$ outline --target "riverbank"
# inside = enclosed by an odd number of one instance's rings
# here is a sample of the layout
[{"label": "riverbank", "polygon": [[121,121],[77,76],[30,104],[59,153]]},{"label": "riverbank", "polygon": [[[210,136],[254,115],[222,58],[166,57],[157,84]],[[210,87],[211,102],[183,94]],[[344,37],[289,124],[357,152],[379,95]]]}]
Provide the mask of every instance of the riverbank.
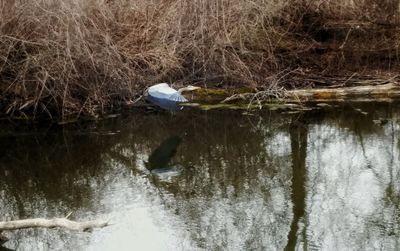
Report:
[{"label": "riverbank", "polygon": [[377,81],[395,83],[399,80],[397,73],[399,68],[399,1],[382,2],[375,0],[351,1],[347,0],[315,2],[310,0],[242,1],[237,0],[165,1],[96,0],[67,2],[60,0],[44,0],[24,1],[12,0],[0,4],[0,117],[65,118],[94,117],[114,112],[127,104],[135,103],[149,85],[161,82],[168,82],[178,86],[193,84],[207,89],[251,89],[264,95],[257,97],[267,99],[285,96],[285,91],[310,88],[370,85]]}]

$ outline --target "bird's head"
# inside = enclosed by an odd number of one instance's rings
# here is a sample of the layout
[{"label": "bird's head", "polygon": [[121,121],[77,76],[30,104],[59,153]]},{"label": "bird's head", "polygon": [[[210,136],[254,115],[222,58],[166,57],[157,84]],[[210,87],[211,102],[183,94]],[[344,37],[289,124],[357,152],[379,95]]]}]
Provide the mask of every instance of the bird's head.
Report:
[{"label": "bird's head", "polygon": [[201,88],[196,86],[188,85],[189,86],[185,87],[185,91],[195,91],[193,90],[201,89]]}]

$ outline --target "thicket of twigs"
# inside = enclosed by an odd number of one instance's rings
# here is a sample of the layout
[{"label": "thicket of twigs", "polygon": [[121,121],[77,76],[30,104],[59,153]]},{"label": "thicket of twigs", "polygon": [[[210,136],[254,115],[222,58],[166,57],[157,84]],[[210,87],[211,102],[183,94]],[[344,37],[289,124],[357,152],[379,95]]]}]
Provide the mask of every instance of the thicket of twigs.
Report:
[{"label": "thicket of twigs", "polygon": [[301,76],[311,72],[330,74],[354,72],[361,73],[372,70],[389,70],[398,65],[399,1],[361,0],[195,0],[0,0],[0,113],[10,115],[31,114],[46,114],[50,116],[91,115],[98,114],[135,98],[149,85],[162,81],[181,83],[195,82],[210,86],[219,83],[226,85],[243,85],[269,89],[287,85],[292,75]]}]

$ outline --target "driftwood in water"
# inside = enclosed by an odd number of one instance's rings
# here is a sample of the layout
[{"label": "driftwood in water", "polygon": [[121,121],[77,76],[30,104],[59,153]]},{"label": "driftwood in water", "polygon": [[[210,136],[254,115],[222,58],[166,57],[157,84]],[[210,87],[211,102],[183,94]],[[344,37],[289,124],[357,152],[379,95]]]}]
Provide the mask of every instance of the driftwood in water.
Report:
[{"label": "driftwood in water", "polygon": [[50,219],[36,218],[34,219],[30,219],[10,221],[0,222],[0,246],[8,240],[8,238],[2,234],[3,231],[8,230],[14,230],[30,228],[52,228],[59,227],[79,231],[84,231],[95,228],[100,228],[104,227],[108,225],[108,221],[98,220],[79,222],[69,220],[66,218],[56,218]]},{"label": "driftwood in water", "polygon": [[29,228],[49,228],[60,227],[72,230],[83,231],[94,228],[100,228],[104,227],[108,225],[108,221],[97,220],[81,222],[72,221],[65,218],[59,218],[49,219],[38,218],[34,219],[17,220],[13,221],[0,222],[0,232],[6,230],[13,230]]},{"label": "driftwood in water", "polygon": [[292,90],[286,92],[286,95],[289,100],[300,101],[344,101],[346,100],[351,101],[373,100],[378,101],[382,100],[399,99],[400,97],[400,85],[392,83],[381,85],[371,85],[351,87],[335,88],[308,89]]}]

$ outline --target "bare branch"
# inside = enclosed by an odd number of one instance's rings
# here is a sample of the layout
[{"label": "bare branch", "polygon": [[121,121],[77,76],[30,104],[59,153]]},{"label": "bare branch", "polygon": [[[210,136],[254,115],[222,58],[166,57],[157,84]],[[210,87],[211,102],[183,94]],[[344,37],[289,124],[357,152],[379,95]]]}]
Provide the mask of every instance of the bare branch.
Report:
[{"label": "bare branch", "polygon": [[29,228],[49,228],[60,227],[72,230],[83,231],[94,228],[100,228],[104,227],[108,225],[108,221],[98,220],[89,221],[81,222],[72,221],[65,218],[59,218],[49,219],[38,218],[34,219],[29,219],[12,221],[0,222],[0,232],[6,230],[13,230]]}]

